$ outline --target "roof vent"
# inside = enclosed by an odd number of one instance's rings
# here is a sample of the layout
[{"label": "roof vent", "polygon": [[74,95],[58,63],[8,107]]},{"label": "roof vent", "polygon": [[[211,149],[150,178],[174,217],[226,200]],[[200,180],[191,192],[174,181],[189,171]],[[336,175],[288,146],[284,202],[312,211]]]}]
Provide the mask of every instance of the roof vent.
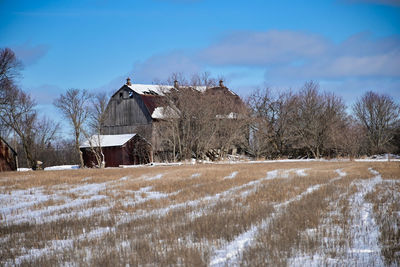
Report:
[{"label": "roof vent", "polygon": [[129,85],[133,85],[131,83],[131,79],[129,77],[125,80],[127,80],[126,85],[131,86]]},{"label": "roof vent", "polygon": [[225,87],[223,83],[223,80],[220,80],[219,83],[219,87]]}]

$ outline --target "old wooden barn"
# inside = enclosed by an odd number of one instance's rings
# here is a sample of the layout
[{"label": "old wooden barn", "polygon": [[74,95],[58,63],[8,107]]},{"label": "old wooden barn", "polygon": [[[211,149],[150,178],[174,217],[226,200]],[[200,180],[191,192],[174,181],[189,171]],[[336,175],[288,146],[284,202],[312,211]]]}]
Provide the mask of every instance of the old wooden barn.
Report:
[{"label": "old wooden barn", "polygon": [[17,170],[17,154],[11,147],[4,139],[0,137],[0,172],[7,171],[13,171]]},{"label": "old wooden barn", "polygon": [[[116,134],[138,133],[146,138],[151,139],[153,121],[157,118],[156,110],[161,105],[162,97],[160,92],[161,88],[157,85],[153,85],[131,84],[129,77],[126,83],[112,95],[106,109],[106,119],[102,126],[102,133],[111,135]],[[173,87],[166,87],[167,90]]]},{"label": "old wooden barn", "polygon": [[[157,129],[159,122],[166,119],[164,109],[165,93],[175,88],[180,88],[176,80],[173,86],[157,85],[132,84],[130,79],[128,78],[126,83],[112,95],[106,109],[105,121],[102,125],[101,133],[109,135],[137,133],[151,142],[155,155],[156,160],[160,160],[157,155],[159,154],[160,145],[158,141]],[[199,86],[195,88],[191,88],[203,93],[213,95],[221,95],[226,98],[232,98],[236,103],[236,107],[241,107],[243,104],[239,96],[230,90],[220,81],[218,86],[208,88],[204,86]],[[221,118],[228,118],[228,115],[222,115]],[[236,111],[233,111],[231,115]]]},{"label": "old wooden barn", "polygon": [[100,153],[99,147],[104,155],[105,167],[118,167],[122,165],[127,165],[146,164],[152,162],[152,149],[151,144],[138,134],[121,134],[117,135],[95,135],[90,138],[90,140],[87,140],[79,147],[83,154],[84,162],[86,167],[94,167],[98,165],[95,153]]}]

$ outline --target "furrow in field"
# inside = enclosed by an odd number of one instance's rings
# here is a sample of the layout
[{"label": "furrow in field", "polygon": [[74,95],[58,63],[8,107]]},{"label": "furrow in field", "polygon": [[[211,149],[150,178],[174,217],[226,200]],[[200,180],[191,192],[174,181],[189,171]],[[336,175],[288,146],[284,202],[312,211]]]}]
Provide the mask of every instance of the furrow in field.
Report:
[{"label": "furrow in field", "polygon": [[271,221],[275,216],[279,216],[283,209],[291,203],[300,200],[305,196],[317,190],[322,186],[326,185],[344,177],[344,175],[339,174],[339,176],[331,180],[327,183],[314,185],[309,187],[303,192],[296,196],[282,203],[276,204],[274,206],[275,211],[270,217],[263,220],[259,224],[251,226],[249,230],[239,235],[232,241],[228,243],[222,248],[217,250],[210,260],[210,266],[238,266],[242,254],[245,249],[251,245],[255,237],[260,229],[268,228]]}]

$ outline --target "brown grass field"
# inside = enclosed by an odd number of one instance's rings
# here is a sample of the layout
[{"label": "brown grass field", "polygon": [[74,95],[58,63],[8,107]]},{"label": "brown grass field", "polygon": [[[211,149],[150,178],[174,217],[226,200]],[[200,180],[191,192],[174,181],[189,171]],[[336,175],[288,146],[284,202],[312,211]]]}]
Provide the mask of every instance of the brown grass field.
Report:
[{"label": "brown grass field", "polygon": [[0,174],[0,266],[7,266],[143,266],[307,266],[400,266],[400,162],[281,162],[277,163],[205,164],[174,166],[160,166],[119,169],[89,169],[62,171],[11,172]]}]

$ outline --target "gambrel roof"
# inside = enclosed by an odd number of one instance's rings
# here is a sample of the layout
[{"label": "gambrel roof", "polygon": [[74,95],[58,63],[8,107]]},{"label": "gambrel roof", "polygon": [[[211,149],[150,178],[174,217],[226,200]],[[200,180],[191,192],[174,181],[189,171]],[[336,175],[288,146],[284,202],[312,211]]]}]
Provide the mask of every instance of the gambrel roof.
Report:
[{"label": "gambrel roof", "polygon": [[[163,103],[163,99],[165,94],[177,87],[177,81],[175,86],[168,85],[146,84],[132,84],[128,77],[127,83],[122,86],[119,90],[114,93],[113,97],[117,95],[118,93],[123,94],[122,92],[128,92],[128,98],[133,98],[135,95],[141,99],[148,112],[152,119],[161,119],[165,118]],[[222,94],[228,97],[234,97],[238,104],[242,103],[239,96],[224,86],[222,81],[220,81],[219,86],[213,87],[200,86],[192,87],[185,87],[181,86],[180,88],[187,88],[195,90],[200,92],[209,94],[213,95],[217,95]]]}]

